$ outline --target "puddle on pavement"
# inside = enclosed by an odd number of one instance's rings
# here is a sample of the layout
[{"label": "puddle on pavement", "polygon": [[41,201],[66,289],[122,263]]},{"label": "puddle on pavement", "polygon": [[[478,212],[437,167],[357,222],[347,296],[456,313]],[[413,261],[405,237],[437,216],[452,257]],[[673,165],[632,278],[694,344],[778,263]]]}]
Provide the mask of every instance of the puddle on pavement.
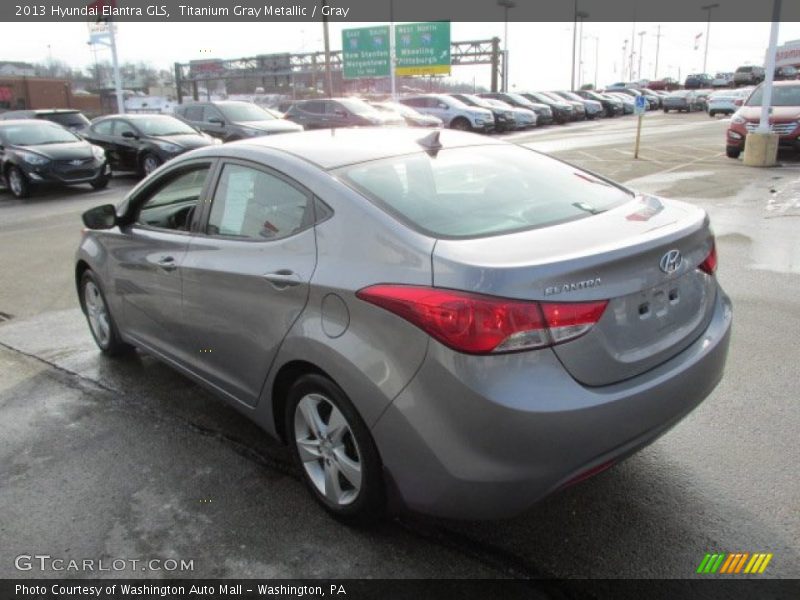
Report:
[{"label": "puddle on pavement", "polygon": [[[737,193],[724,199],[691,198],[664,194],[664,196],[702,207],[709,213],[715,234],[721,242],[748,245],[746,268],[796,274],[800,273],[800,236],[797,232],[800,225],[800,178],[794,173],[778,179],[756,181],[746,185]],[[675,182],[687,179],[708,176],[710,172],[694,171],[651,175],[639,178],[626,183],[638,191],[659,194]]]}]

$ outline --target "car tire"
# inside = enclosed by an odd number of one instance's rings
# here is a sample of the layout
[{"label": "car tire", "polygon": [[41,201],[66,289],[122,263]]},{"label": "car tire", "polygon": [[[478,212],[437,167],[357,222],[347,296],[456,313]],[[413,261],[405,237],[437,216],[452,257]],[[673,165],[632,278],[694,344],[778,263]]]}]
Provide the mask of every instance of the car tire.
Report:
[{"label": "car tire", "polygon": [[716,111],[710,110],[709,111],[709,117],[715,117],[716,113],[717,115]]},{"label": "car tire", "polygon": [[144,177],[148,176],[151,173],[160,166],[162,162],[160,158],[154,154],[148,152],[143,155],[141,159],[140,165],[140,175]]},{"label": "car tire", "polygon": [[729,158],[736,159],[740,157],[741,151],[740,147],[733,146],[726,146],[726,156]]},{"label": "car tire", "polygon": [[[342,389],[328,378],[320,374],[312,373],[299,377],[288,391],[285,415],[285,430],[289,448],[306,484],[317,501],[334,517],[348,524],[369,524],[385,515],[386,500],[381,460],[370,431]],[[338,425],[332,433],[329,428],[334,420]]]},{"label": "car tire", "polygon": [[668,108],[664,108],[663,111],[665,114],[668,113],[669,113],[669,109]]},{"label": "car tire", "polygon": [[80,283],[80,305],[86,317],[92,336],[101,352],[109,356],[118,356],[133,351],[134,347],[122,341],[101,287],[95,275],[91,270],[87,269],[82,275]]},{"label": "car tire", "polygon": [[102,174],[89,183],[94,190],[100,190],[104,189],[108,186],[110,179],[109,175]]},{"label": "car tire", "polygon": [[11,192],[16,198],[21,199],[29,197],[31,193],[31,186],[23,172],[17,166],[11,166],[6,173],[6,185]]},{"label": "car tire", "polygon": [[461,117],[456,117],[451,123],[449,128],[462,131],[472,131],[472,126],[468,119]]}]

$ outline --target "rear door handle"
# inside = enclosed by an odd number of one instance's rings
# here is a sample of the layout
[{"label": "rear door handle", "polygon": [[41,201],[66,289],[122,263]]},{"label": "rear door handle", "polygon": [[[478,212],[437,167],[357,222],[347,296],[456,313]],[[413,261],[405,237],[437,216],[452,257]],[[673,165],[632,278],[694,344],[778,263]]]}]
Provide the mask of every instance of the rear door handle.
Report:
[{"label": "rear door handle", "polygon": [[164,256],[157,261],[157,265],[162,269],[166,271],[174,271],[177,267],[174,257],[170,256]]},{"label": "rear door handle", "polygon": [[302,283],[301,277],[296,273],[288,269],[282,269],[274,272],[264,274],[263,278],[267,280],[275,289],[282,289],[298,285]]}]

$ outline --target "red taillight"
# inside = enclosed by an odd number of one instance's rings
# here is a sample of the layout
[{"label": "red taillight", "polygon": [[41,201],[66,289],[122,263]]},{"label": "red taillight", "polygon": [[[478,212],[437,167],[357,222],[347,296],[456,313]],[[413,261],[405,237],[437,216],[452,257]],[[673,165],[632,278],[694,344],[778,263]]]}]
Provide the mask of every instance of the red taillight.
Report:
[{"label": "red taillight", "polygon": [[709,253],[702,263],[697,267],[708,274],[713,276],[716,270],[717,266],[717,255],[715,243],[712,239],[712,244],[711,249]]},{"label": "red taillight", "polygon": [[514,300],[450,290],[416,286],[381,284],[359,290],[356,297],[390,311],[414,324],[444,344],[458,351],[473,354],[502,353],[543,347],[573,339],[589,330],[603,314],[608,301],[581,303],[544,303]]}]

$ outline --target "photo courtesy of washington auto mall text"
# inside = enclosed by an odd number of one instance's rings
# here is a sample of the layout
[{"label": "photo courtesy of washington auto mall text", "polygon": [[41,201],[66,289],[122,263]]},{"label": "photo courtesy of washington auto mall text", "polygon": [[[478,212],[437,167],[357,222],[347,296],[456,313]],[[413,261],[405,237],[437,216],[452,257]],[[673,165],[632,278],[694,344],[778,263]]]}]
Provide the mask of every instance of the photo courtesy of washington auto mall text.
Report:
[{"label": "photo courtesy of washington auto mall text", "polygon": [[0,3],[0,600],[296,599],[415,600],[735,600],[800,598],[800,408],[797,377],[800,343],[800,0],[13,0]]}]

